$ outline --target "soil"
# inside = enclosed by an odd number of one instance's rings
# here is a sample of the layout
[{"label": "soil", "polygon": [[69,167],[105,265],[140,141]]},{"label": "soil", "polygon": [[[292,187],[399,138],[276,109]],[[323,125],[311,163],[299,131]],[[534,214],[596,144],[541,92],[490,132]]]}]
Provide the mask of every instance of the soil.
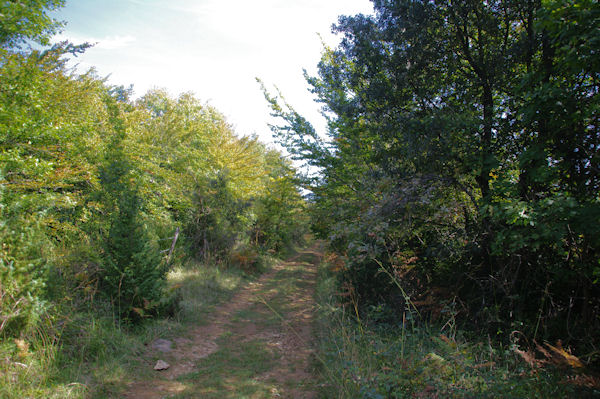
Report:
[{"label": "soil", "polygon": [[[149,346],[147,357],[148,368],[153,366],[157,358],[166,361],[170,366],[167,370],[155,372],[152,378],[135,381],[129,385],[122,397],[130,399],[149,399],[203,397],[201,388],[194,386],[194,373],[198,373],[213,354],[220,351],[238,348],[246,342],[258,343],[273,354],[271,367],[250,377],[253,382],[269,387],[268,393],[264,390],[247,397],[258,398],[317,398],[316,379],[312,371],[314,359],[312,324],[313,320],[316,268],[321,256],[317,243],[311,248],[297,253],[286,261],[281,261],[257,280],[248,284],[237,293],[231,301],[220,306],[209,316],[208,323],[194,327],[181,336],[172,338],[167,342],[160,340]],[[236,373],[226,376],[228,388],[222,397],[236,398]],[[212,392],[217,398],[220,393]]]}]

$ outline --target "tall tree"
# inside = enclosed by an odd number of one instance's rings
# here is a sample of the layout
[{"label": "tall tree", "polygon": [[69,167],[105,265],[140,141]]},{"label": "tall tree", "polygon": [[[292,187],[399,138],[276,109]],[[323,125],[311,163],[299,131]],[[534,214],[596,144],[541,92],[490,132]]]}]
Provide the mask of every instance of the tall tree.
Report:
[{"label": "tall tree", "polygon": [[49,44],[50,37],[59,31],[63,24],[50,16],[49,13],[64,6],[66,0],[9,0],[0,2],[0,48],[7,49],[17,50],[21,48],[30,40],[45,45]]},{"label": "tall tree", "polygon": [[[342,16],[333,30],[342,36],[339,47],[325,50],[316,75],[307,79],[329,119],[327,139],[322,138],[290,108],[267,93],[274,113],[286,122],[275,130],[291,153],[322,169],[314,191],[317,213],[327,222],[318,224],[319,230],[349,261],[346,276],[366,301],[385,300],[379,271],[382,265],[403,273],[408,270],[418,275],[418,281],[446,287],[469,304],[473,320],[494,329],[500,323],[544,318],[545,334],[566,334],[566,325],[558,321],[566,309],[577,309],[578,326],[584,334],[593,331],[581,321],[593,318],[598,325],[598,314],[591,318],[592,299],[598,291],[598,233],[588,220],[598,220],[598,65],[593,48],[599,38],[600,8],[594,1],[484,1],[472,0],[446,1],[373,0],[375,15]],[[529,331],[534,335],[539,332],[534,322]]]}]

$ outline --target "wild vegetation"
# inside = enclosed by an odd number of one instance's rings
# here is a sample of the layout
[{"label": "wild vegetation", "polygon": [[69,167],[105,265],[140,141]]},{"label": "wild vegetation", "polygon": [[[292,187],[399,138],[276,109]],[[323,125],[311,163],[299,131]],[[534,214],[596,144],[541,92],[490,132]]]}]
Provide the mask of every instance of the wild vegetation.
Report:
[{"label": "wild vegetation", "polygon": [[[305,204],[294,182],[294,173],[290,162],[252,137],[238,137],[220,112],[186,92],[173,99],[166,91],[154,90],[132,100],[131,89],[112,86],[91,70],[81,74],[69,66],[67,61],[88,48],[65,43],[31,49],[32,42],[44,45],[62,25],[48,17],[48,12],[64,4],[60,0],[24,2],[3,2],[0,8],[0,199],[0,350],[2,383],[30,385],[22,391],[1,391],[0,396],[24,397],[34,393],[38,383],[35,369],[42,373],[42,380],[52,374],[43,371],[66,366],[61,361],[94,361],[110,352],[97,346],[114,333],[119,337],[153,317],[176,317],[182,310],[182,291],[167,284],[167,273],[183,263],[236,267],[250,274],[258,270],[268,251],[282,250],[303,235],[301,212]],[[21,369],[34,363],[33,352],[43,365]]]},{"label": "wild vegetation", "polygon": [[[48,13],[64,5],[64,0],[3,1],[0,16],[0,397],[107,397],[121,392],[146,341],[195,322],[219,302],[227,301],[245,278],[262,269],[270,256],[301,240],[309,223],[315,236],[327,242],[328,256],[319,273],[316,363],[327,380],[319,385],[325,397],[579,397],[600,393],[600,256],[600,136],[598,125],[600,7],[595,0],[457,1],[373,0],[374,15],[342,16],[333,29],[342,37],[338,47],[324,49],[317,76],[305,76],[328,121],[326,133],[318,131],[281,98],[263,90],[281,124],[273,129],[293,160],[308,166],[311,173],[301,176],[287,158],[251,137],[237,136],[222,114],[188,92],[174,97],[157,88],[135,99],[131,88],[112,86],[92,69],[81,74],[67,62],[90,47],[66,42],[49,46],[49,38],[62,27]],[[221,370],[231,360],[229,354],[214,362]],[[265,366],[245,358],[253,369]],[[299,186],[311,194],[303,199]]]},{"label": "wild vegetation", "polygon": [[[375,15],[342,16],[332,30],[342,36],[340,46],[324,49],[316,76],[305,76],[328,121],[327,132],[318,132],[281,97],[264,92],[281,124],[273,130],[295,159],[311,166],[314,173],[303,180],[312,193],[313,231],[327,241],[337,257],[338,288],[357,324],[374,317],[394,330],[410,321],[422,330],[426,325],[455,326],[470,333],[474,339],[492,342],[535,365],[559,354],[567,368],[597,367],[599,363],[600,299],[599,229],[600,211],[600,137],[598,119],[600,6],[595,1],[393,1],[373,0]],[[403,397],[402,390],[386,380],[369,397]],[[404,359],[383,361],[380,366],[405,369]]]}]

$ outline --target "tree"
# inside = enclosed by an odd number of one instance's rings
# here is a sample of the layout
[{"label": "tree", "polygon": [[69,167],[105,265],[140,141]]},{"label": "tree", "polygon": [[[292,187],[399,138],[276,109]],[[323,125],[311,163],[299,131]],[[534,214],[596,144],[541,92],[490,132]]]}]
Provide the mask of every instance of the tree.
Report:
[{"label": "tree", "polygon": [[265,164],[268,173],[265,177],[265,185],[263,194],[258,198],[255,212],[256,216],[251,239],[258,245],[268,249],[272,249],[278,252],[292,243],[301,241],[303,231],[303,215],[305,208],[305,204],[298,190],[294,171],[289,161],[285,160],[278,152],[271,150],[265,154]]},{"label": "tree", "polygon": [[16,50],[20,49],[30,40],[45,45],[49,44],[50,37],[57,33],[64,24],[56,20],[48,15],[49,12],[56,10],[64,6],[65,0],[10,0],[0,3],[0,47],[9,50]]},{"label": "tree", "polygon": [[[74,271],[75,267],[63,268],[62,259],[68,258],[63,250],[68,246],[75,253],[75,248],[94,247],[88,240],[89,236],[82,226],[93,212],[86,202],[96,181],[92,146],[98,144],[95,126],[104,113],[97,105],[101,83],[89,75],[75,77],[70,75],[63,59],[68,50],[60,45],[47,51],[33,51],[28,54],[2,52],[0,57],[0,167],[2,194],[0,205],[2,216],[1,231],[3,247],[0,257],[3,267],[0,283],[4,294],[2,313],[19,315],[12,328],[8,322],[3,326],[17,334],[34,327],[37,319],[47,308],[49,291],[53,289],[48,282],[51,277],[60,274],[67,280],[82,270]],[[80,265],[86,263],[83,256],[79,256]],[[102,151],[101,146],[97,145],[95,151]]]},{"label": "tree", "polygon": [[[326,140],[280,99],[265,93],[275,115],[286,123],[274,129],[290,153],[322,169],[313,190],[319,232],[330,240],[332,247],[348,257],[347,271],[341,277],[353,284],[363,303],[395,300],[381,277],[381,266],[406,278],[404,283],[415,282],[413,295],[426,295],[423,286],[442,288],[463,300],[470,312],[469,322],[494,330],[505,330],[512,322],[524,322],[533,337],[540,333],[540,321],[545,337],[572,336],[575,323],[582,338],[598,327],[597,294],[598,233],[588,221],[598,219],[598,65],[593,48],[598,39],[599,5],[590,1],[442,1],[374,0],[375,16],[342,16],[333,30],[343,36],[339,47],[325,50],[316,76],[306,78],[329,120]],[[578,322],[562,323],[566,317],[576,317]],[[593,328],[582,321],[594,319]]]}]

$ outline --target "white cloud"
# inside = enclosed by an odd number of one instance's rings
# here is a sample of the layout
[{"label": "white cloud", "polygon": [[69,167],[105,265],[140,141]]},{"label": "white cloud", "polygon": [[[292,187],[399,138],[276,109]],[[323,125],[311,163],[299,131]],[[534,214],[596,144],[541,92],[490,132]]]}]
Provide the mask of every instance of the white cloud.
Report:
[{"label": "white cloud", "polygon": [[123,35],[125,36],[115,35],[107,36],[99,38],[88,36],[81,36],[62,33],[54,37],[54,42],[58,42],[67,40],[75,44],[88,43],[93,44],[95,49],[108,50],[114,50],[124,48],[132,45],[137,39],[131,35]]},{"label": "white cloud", "polygon": [[136,37],[129,35],[124,36],[109,36],[95,41],[99,44],[95,45],[98,49],[111,50],[127,47],[131,45],[132,43],[136,41]]}]

